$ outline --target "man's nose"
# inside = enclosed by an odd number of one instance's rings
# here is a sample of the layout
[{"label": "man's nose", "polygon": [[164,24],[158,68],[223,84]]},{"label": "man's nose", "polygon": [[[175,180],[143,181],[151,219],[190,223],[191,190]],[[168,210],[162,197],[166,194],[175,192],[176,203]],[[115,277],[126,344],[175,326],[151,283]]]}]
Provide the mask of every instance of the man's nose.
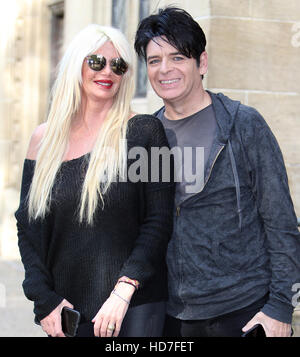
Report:
[{"label": "man's nose", "polygon": [[165,73],[169,72],[172,68],[172,66],[169,60],[167,59],[163,59],[161,62],[161,64],[160,69],[161,73]]}]

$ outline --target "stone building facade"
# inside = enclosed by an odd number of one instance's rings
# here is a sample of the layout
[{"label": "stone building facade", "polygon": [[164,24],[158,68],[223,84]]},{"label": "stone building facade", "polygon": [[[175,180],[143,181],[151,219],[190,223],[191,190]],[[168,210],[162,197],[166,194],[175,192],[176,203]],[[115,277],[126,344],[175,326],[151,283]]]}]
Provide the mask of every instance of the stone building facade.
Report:
[{"label": "stone building facade", "polygon": [[[0,257],[19,259],[14,214],[18,203],[22,166],[31,134],[35,127],[46,119],[50,87],[55,76],[55,69],[64,47],[77,32],[90,23],[119,26],[133,43],[136,28],[140,19],[158,8],[170,4],[178,5],[191,13],[203,28],[207,36],[208,44],[209,71],[204,80],[205,87],[213,91],[221,91],[245,104],[256,107],[265,118],[279,141],[287,167],[291,192],[297,214],[300,218],[300,50],[300,0],[180,0],[174,1],[156,0],[0,0],[0,7],[0,141]],[[161,105],[161,101],[155,95],[147,82],[144,64],[136,61],[137,85],[136,96],[133,101],[133,108],[138,112],[151,113]]]}]

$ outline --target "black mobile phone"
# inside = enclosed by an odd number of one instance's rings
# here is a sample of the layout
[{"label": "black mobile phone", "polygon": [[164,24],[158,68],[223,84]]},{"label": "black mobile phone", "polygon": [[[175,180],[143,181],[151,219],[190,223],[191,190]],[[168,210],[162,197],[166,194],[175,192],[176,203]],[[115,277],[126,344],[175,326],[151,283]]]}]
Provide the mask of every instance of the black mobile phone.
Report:
[{"label": "black mobile phone", "polygon": [[66,337],[74,337],[76,334],[78,327],[78,326],[80,319],[80,314],[79,312],[75,310],[65,306],[62,310],[61,314],[62,326],[62,330]]},{"label": "black mobile phone", "polygon": [[266,335],[263,326],[261,324],[257,324],[252,327],[252,328],[248,330],[244,333],[243,332],[242,337],[257,337],[255,338],[262,337],[266,337]]}]

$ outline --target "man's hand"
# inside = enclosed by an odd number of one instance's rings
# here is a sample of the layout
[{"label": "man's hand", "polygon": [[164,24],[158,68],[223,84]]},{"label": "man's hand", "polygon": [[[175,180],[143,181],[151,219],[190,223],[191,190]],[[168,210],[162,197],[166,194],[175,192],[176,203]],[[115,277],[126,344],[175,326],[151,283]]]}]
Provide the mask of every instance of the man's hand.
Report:
[{"label": "man's hand", "polygon": [[265,331],[266,335],[266,337],[290,337],[291,335],[291,325],[286,323],[281,322],[270,317],[260,311],[242,328],[242,331],[245,332],[255,325],[260,323],[263,327]]},{"label": "man's hand", "polygon": [[61,317],[61,312],[63,307],[66,306],[73,309],[73,305],[69,303],[65,298],[50,314],[40,321],[42,328],[49,336],[54,337],[65,337],[64,333],[62,332]]}]

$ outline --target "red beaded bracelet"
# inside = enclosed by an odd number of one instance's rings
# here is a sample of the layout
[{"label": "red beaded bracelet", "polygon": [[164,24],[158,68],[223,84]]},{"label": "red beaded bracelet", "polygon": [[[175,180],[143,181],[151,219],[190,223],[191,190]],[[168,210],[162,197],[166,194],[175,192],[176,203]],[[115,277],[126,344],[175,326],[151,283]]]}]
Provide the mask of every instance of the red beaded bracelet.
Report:
[{"label": "red beaded bracelet", "polygon": [[130,284],[131,285],[137,290],[139,286],[139,282],[136,280],[130,279],[124,276],[124,277],[119,278],[117,283],[123,282],[124,283]]}]

